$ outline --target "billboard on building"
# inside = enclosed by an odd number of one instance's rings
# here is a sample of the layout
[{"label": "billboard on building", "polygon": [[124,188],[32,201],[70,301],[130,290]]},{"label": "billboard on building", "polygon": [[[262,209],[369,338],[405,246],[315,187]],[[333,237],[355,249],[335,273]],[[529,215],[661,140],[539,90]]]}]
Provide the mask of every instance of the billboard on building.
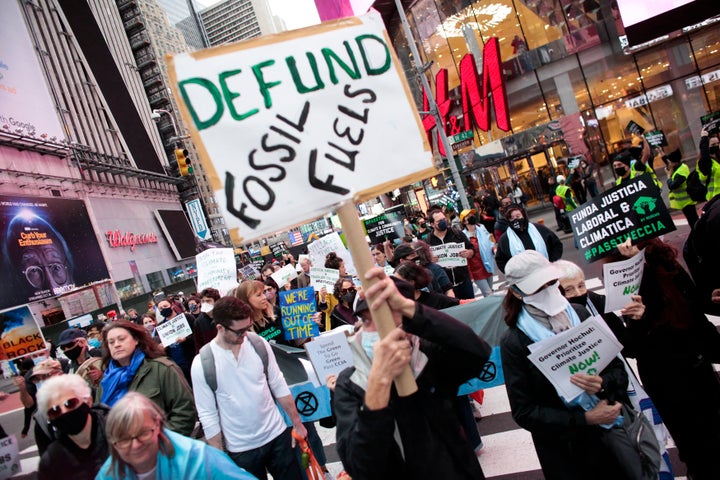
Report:
[{"label": "billboard on building", "polygon": [[34,136],[38,139],[60,142],[66,138],[61,126],[40,65],[21,11],[20,2],[16,0],[0,2],[0,128],[17,134]]},{"label": "billboard on building", "polygon": [[3,266],[0,277],[3,287],[0,291],[0,309],[60,295],[89,284],[108,279],[109,275],[104,258],[83,200],[39,197],[0,196],[0,244],[3,255]]}]

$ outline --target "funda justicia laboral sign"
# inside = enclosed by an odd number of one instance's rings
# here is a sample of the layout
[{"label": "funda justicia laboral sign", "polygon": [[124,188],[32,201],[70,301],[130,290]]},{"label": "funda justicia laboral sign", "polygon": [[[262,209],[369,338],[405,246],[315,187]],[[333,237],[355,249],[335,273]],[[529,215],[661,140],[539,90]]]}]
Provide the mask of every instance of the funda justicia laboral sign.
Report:
[{"label": "funda justicia laboral sign", "polygon": [[131,232],[126,232],[124,235],[119,229],[114,231],[107,231],[105,235],[111,248],[130,247],[130,251],[134,251],[136,246],[139,245],[154,243],[158,243],[157,235],[154,233],[140,233],[136,234]]}]

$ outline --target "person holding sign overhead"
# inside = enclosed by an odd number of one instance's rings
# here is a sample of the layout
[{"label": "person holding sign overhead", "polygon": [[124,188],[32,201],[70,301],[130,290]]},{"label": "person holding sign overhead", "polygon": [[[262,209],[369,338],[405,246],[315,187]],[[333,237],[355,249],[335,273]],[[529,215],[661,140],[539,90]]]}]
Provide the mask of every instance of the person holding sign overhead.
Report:
[{"label": "person holding sign overhead", "polygon": [[[359,301],[355,311],[362,319],[362,329],[350,339],[355,365],[342,371],[337,379],[334,394],[334,408],[337,424],[336,436],[339,455],[346,470],[354,480],[375,479],[485,479],[484,475],[466,435],[455,407],[460,400],[457,394],[460,385],[480,373],[490,354],[490,346],[466,325],[439,311],[422,305],[412,300],[414,289],[408,282],[388,277],[381,268],[373,268],[366,273],[366,279],[378,281],[366,290],[366,299]],[[369,307],[374,308],[387,301],[396,327],[381,340]],[[412,369],[419,390],[407,397],[399,397],[392,380],[408,366]]]},{"label": "person holding sign overhead", "polygon": [[528,358],[532,345],[578,325],[590,315],[585,308],[569,304],[559,289],[558,281],[562,272],[537,251],[527,250],[514,255],[507,263],[505,273],[509,286],[503,305],[505,322],[509,328],[500,342],[506,388],[514,420],[523,428],[531,432],[536,451],[545,478],[554,480],[601,479],[629,479],[624,473],[622,464],[613,455],[602,439],[606,433],[618,420],[622,403],[630,404],[626,394],[628,379],[622,360],[615,358],[601,371],[588,370],[571,376],[570,382],[583,391],[578,397],[571,399],[561,397],[555,387],[539,368]]}]

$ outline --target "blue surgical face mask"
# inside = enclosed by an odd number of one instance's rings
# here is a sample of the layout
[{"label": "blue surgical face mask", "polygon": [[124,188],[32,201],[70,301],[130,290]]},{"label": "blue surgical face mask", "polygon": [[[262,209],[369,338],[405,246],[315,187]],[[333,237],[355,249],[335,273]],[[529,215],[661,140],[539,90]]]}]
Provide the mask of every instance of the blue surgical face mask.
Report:
[{"label": "blue surgical face mask", "polygon": [[100,348],[101,346],[101,342],[100,340],[95,338],[90,338],[92,339],[88,339],[88,344],[93,348]]},{"label": "blue surgical face mask", "polygon": [[361,335],[361,343],[363,348],[370,359],[372,360],[374,351],[373,348],[375,343],[380,340],[379,333],[376,331],[371,332],[369,331],[363,331]]}]

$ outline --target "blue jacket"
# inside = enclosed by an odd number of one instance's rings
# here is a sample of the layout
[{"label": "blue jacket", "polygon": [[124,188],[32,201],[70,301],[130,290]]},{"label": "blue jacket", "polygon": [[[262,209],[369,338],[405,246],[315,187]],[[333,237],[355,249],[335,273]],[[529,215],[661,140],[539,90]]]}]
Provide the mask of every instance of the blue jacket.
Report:
[{"label": "blue jacket", "polygon": [[[174,456],[169,458],[159,451],[156,466],[156,478],[161,479],[184,480],[216,479],[257,480],[254,476],[238,466],[223,452],[200,441],[192,439],[165,429],[164,433],[170,440],[175,450]],[[96,476],[96,480],[110,480],[120,478],[119,472],[110,472],[111,456],[105,462]],[[127,480],[135,480],[138,476],[133,472],[129,472]]]},{"label": "blue jacket", "polygon": [[[475,225],[475,235],[478,241],[478,245],[483,264],[488,273],[493,274],[495,269],[495,266],[493,250],[493,243],[490,239],[490,234],[484,226],[479,223]],[[463,232],[469,239],[472,236],[466,228]]]}]

